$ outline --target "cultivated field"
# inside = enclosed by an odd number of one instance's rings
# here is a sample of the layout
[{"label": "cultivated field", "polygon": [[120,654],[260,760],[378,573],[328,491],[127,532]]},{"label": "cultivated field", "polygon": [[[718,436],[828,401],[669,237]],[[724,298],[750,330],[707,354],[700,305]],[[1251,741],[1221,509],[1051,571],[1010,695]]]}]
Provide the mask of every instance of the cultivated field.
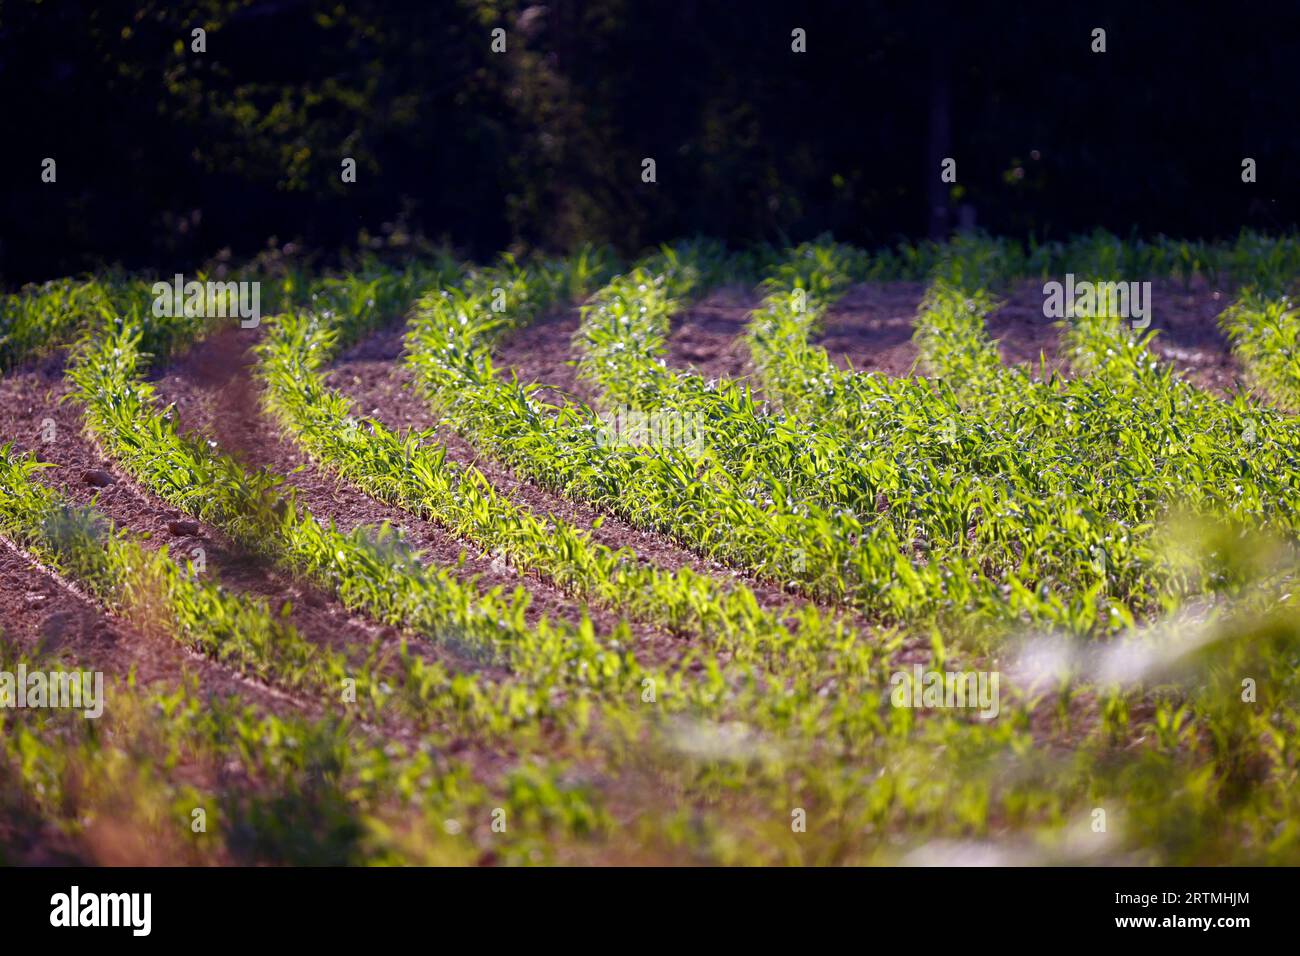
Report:
[{"label": "cultivated field", "polygon": [[[1228,244],[1125,241],[1101,234],[1031,249],[983,237],[869,253],[829,242],[738,251],[687,241],[628,263],[595,249],[564,260],[469,265],[448,256],[322,275],[279,262],[204,278],[260,282],[261,322],[155,313],[154,276],[108,274],[25,289],[0,300],[0,672],[102,671],[103,716],[42,706],[0,707],[0,862],[521,864],[1300,863],[1300,426],[1300,319],[1284,297],[1300,275],[1300,239],[1246,235]],[[1102,302],[1059,323],[1044,317],[1044,282],[1150,280],[1149,328]]]}]

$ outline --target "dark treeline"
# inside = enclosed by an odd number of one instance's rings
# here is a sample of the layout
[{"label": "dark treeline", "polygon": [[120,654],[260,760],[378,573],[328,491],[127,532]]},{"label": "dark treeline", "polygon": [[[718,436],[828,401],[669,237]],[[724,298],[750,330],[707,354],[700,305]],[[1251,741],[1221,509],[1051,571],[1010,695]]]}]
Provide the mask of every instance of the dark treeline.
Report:
[{"label": "dark treeline", "polygon": [[[584,241],[611,242],[624,251],[698,232],[736,242],[805,238],[824,231],[867,247],[970,225],[1018,237],[1056,238],[1101,226],[1117,232],[1224,238],[1246,226],[1275,231],[1294,225],[1300,168],[1300,5],[1166,3],[1001,5],[900,3],[654,2],[647,0],[443,0],[416,4],[298,0],[124,3],[8,0],[0,8],[0,72],[5,128],[0,213],[0,277],[7,286],[109,264],[166,270],[191,268],[226,248],[237,258],[253,255],[273,237],[329,252],[357,244],[360,235],[419,234],[481,256],[506,248],[561,251]],[[956,184],[939,182],[942,158],[956,159]],[[356,159],[356,183],[341,182],[343,158]],[[1245,156],[1257,161],[1257,182],[1240,179]],[[1106,53],[1092,53],[1094,27],[1106,30]],[[806,30],[806,53],[792,51],[794,29]],[[46,157],[55,159],[55,183],[40,181]],[[656,183],[641,181],[645,158],[654,159]],[[505,29],[506,52],[491,50],[496,28]],[[205,29],[205,52],[192,50],[194,28]]]}]

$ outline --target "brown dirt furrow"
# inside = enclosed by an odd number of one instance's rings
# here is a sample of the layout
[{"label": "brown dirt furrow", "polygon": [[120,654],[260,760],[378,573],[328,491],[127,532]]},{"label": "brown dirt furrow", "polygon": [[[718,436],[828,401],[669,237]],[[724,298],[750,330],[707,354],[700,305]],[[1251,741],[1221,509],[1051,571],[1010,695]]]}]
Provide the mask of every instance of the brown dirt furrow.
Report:
[{"label": "brown dirt furrow", "polygon": [[[195,680],[195,691],[204,699],[235,700],[261,714],[319,720],[332,710],[318,699],[288,691],[244,675],[173,641],[161,627],[139,627],[108,613],[74,583],[40,564],[4,538],[0,538],[0,644],[41,661],[47,667],[97,671],[105,675],[105,711],[111,710],[115,692],[112,683],[133,676],[138,690],[170,692]],[[487,748],[454,738],[448,745],[481,781],[494,780],[511,765],[516,757],[496,747]],[[426,746],[426,736],[406,718],[382,717],[379,725],[360,719],[352,730],[374,744],[397,742],[410,749]],[[60,835],[52,833],[32,842],[25,862],[47,864],[61,859],[50,839]],[[179,772],[200,777],[208,770],[186,764]],[[70,844],[61,861],[69,863],[79,858]],[[6,840],[11,849],[19,844],[11,838]]]},{"label": "brown dirt furrow", "polygon": [[1068,370],[1068,361],[1061,355],[1059,330],[1052,320],[1043,316],[1042,281],[1019,281],[993,298],[1001,304],[985,321],[987,332],[998,344],[1004,365],[1031,365],[1036,373],[1044,359],[1049,374],[1054,370],[1064,371]]},{"label": "brown dirt furrow", "polygon": [[[415,429],[436,429],[436,438],[447,450],[448,459],[461,465],[476,467],[502,496],[541,515],[552,516],[580,528],[591,530],[593,539],[614,548],[631,547],[641,559],[671,571],[684,566],[708,574],[742,579],[742,575],[723,565],[703,559],[659,534],[643,531],[582,502],[576,502],[519,478],[509,469],[487,457],[445,425],[441,426],[425,403],[415,393],[409,372],[401,365],[402,337],[400,327],[382,330],[343,354],[332,368],[327,379],[332,387],[338,388],[354,400],[358,409],[396,430]],[[523,371],[520,380],[539,380]],[[784,594],[779,588],[771,586],[772,594]],[[603,519],[600,527],[592,529],[598,518]]]},{"label": "brown dirt furrow", "polygon": [[[23,653],[42,670],[59,669],[102,673],[104,718],[111,718],[123,693],[152,692],[170,693],[187,686],[204,701],[231,700],[260,714],[313,719],[321,714],[320,706],[231,671],[202,655],[179,646],[156,628],[141,629],[110,615],[75,585],[37,562],[6,540],[0,538],[0,641],[8,654]],[[155,846],[135,846],[123,857],[124,847],[112,838],[112,829],[95,826],[81,838],[35,820],[5,832],[10,820],[0,824],[0,849],[12,854],[8,861],[31,865],[64,865],[84,862],[156,865],[166,861]],[[182,754],[174,776],[210,787],[212,768],[194,764],[191,754]]]},{"label": "brown dirt furrow", "polygon": [[[668,337],[666,361],[670,367],[692,370],[706,378],[743,378],[752,373],[747,351],[739,338],[760,298],[756,291],[740,286],[725,286],[713,290],[700,302],[691,304],[674,315]],[[495,349],[494,362],[498,368],[515,372],[522,383],[544,385],[543,398],[556,402],[571,396],[588,404],[599,405],[597,391],[577,373],[580,354],[573,342],[581,321],[578,308],[560,310],[503,336]],[[378,350],[394,353],[380,345]]]},{"label": "brown dirt furrow", "polygon": [[[447,449],[448,459],[464,467],[475,466],[501,495],[541,515],[549,515],[580,528],[592,530],[593,539],[612,547],[629,546],[643,559],[669,570],[687,566],[704,573],[729,573],[724,567],[702,560],[658,534],[641,531],[612,516],[606,515],[600,528],[591,528],[602,513],[592,507],[551,492],[514,475],[512,471],[481,453],[452,430],[440,424],[412,386],[410,373],[401,365],[402,330],[399,325],[379,331],[340,356],[328,374],[328,383],[353,398],[359,411],[372,416],[394,430],[435,429],[437,441]],[[540,381],[541,366],[510,366],[498,361],[498,369],[516,368],[522,381]]]},{"label": "brown dirt furrow", "polygon": [[[41,479],[82,506],[93,506],[120,527],[152,536],[140,543],[149,548],[168,546],[179,556],[188,556],[193,548],[202,546],[209,573],[233,594],[263,599],[274,611],[289,603],[287,619],[306,639],[338,652],[364,652],[379,637],[386,652],[396,653],[404,637],[396,628],[382,627],[344,607],[336,598],[269,565],[265,560],[244,550],[215,528],[201,523],[195,535],[173,536],[167,523],[181,516],[178,511],[134,483],[102,455],[85,432],[81,406],[75,399],[65,400],[71,390],[64,379],[62,358],[53,356],[35,365],[20,368],[0,379],[0,438],[55,465],[41,473]],[[246,677],[202,655],[183,648],[164,634],[150,635],[153,644],[145,643],[132,628],[119,626],[108,619],[123,653],[139,654],[179,655],[220,675],[249,699],[294,700],[294,708],[309,715],[324,715],[324,706],[314,698],[303,700],[282,689]],[[442,663],[451,671],[474,672],[487,679],[503,676],[501,667],[486,666],[451,647],[417,639],[408,643],[411,652]],[[416,745],[423,735],[405,719],[384,717],[380,728],[361,721],[359,729],[376,737]],[[104,488],[91,487],[81,477],[89,470],[107,471],[116,480]],[[42,617],[21,627],[40,636]],[[53,441],[41,441],[43,427],[53,423]],[[491,755],[465,752],[477,766]],[[63,590],[76,593],[61,577],[53,576]],[[74,623],[73,636],[83,639]],[[0,614],[8,608],[0,602]]]},{"label": "brown dirt furrow", "polygon": [[1246,377],[1218,323],[1218,316],[1236,299],[1237,290],[1223,284],[1212,285],[1198,277],[1187,289],[1181,281],[1157,280],[1152,283],[1152,327],[1160,332],[1152,345],[1156,352],[1196,385],[1221,395],[1229,395],[1243,389]]},{"label": "brown dirt furrow", "polygon": [[[195,529],[176,526],[177,535],[168,525],[186,516],[122,474],[85,433],[81,404],[69,397],[71,389],[64,379],[62,360],[56,355],[36,365],[21,368],[0,379],[0,437],[54,465],[39,474],[43,480],[82,506],[93,506],[117,525],[149,538],[142,543],[151,548],[167,546],[177,558],[194,557],[194,549],[201,548],[209,572],[231,591],[265,599],[273,609],[280,609],[286,601],[291,605],[287,619],[308,639],[337,650],[365,648],[381,635],[394,650],[401,639],[395,628],[382,629],[343,608],[332,596],[280,572],[244,550],[215,528],[201,524]],[[91,486],[82,477],[93,471],[107,472],[114,480],[106,487]]]},{"label": "brown dirt furrow", "polygon": [[823,321],[823,331],[818,342],[838,367],[866,372],[878,372],[897,378],[911,374],[919,356],[911,340],[916,316],[927,286],[922,282],[883,282],[856,285],[828,309]]},{"label": "brown dirt furrow", "polygon": [[689,305],[675,315],[667,342],[668,351],[666,362],[670,368],[693,371],[707,380],[727,378],[747,382],[757,395],[759,391],[748,349],[742,338],[753,312],[761,303],[761,294],[755,289],[738,285],[728,285],[711,290],[700,302]]},{"label": "brown dirt furrow", "polygon": [[572,341],[579,328],[580,316],[578,308],[560,309],[521,328],[507,332],[497,344],[493,358],[494,365],[500,370],[512,370],[523,384],[543,386],[540,396],[543,400],[558,403],[571,396],[590,405],[599,405],[596,390],[579,375],[578,362],[580,356]]},{"label": "brown dirt furrow", "polygon": [[[1157,355],[1198,386],[1224,396],[1237,390],[1242,373],[1217,323],[1218,314],[1231,303],[1233,291],[1197,278],[1189,287],[1177,280],[1155,279],[1151,287],[1151,329],[1158,333],[1152,345]],[[988,333],[997,341],[1007,364],[1029,363],[1038,368],[1041,351],[1049,369],[1069,370],[1069,356],[1064,354],[1055,320],[1043,316],[1043,281],[1027,280],[1017,283],[997,297],[1002,304],[987,320]]]},{"label": "brown dirt furrow", "polygon": [[[577,623],[585,609],[599,633],[610,633],[621,618],[598,606],[589,606],[534,576],[521,576],[514,568],[437,527],[401,509],[379,502],[314,462],[260,408],[260,386],[251,375],[252,356],[247,351],[248,340],[233,329],[201,343],[168,368],[154,382],[163,400],[174,404],[182,427],[214,439],[222,451],[233,454],[250,467],[262,467],[289,476],[288,483],[311,513],[347,532],[359,526],[377,526],[385,521],[399,529],[430,565],[448,570],[464,583],[475,579],[481,589],[500,587],[508,592],[523,584],[531,594],[526,620],[534,624],[543,617]],[[649,662],[677,655],[676,640],[656,629],[633,623],[632,629],[640,657]]]},{"label": "brown dirt furrow", "polygon": [[[927,286],[924,282],[890,281],[855,285],[828,310],[819,342],[838,366],[899,377],[917,373],[918,352],[912,342],[915,320]],[[1197,385],[1225,396],[1239,389],[1245,377],[1217,323],[1217,316],[1234,299],[1234,289],[1198,278],[1189,285],[1173,279],[1152,279],[1152,328],[1158,330],[1154,351]],[[752,381],[753,368],[742,339],[751,311],[761,302],[757,292],[739,285],[715,289],[702,302],[686,308],[674,318],[667,359],[671,368],[692,369],[707,378],[727,377]],[[499,366],[516,370],[523,382],[540,382],[590,403],[595,395],[576,375],[576,355],[570,343],[578,322],[576,310],[551,317],[505,337],[498,352]],[[1043,313],[1043,280],[1019,280],[996,296],[1001,305],[987,320],[988,333],[997,341],[1005,363],[1038,365],[1045,359],[1048,370],[1068,370],[1068,357],[1061,355],[1059,330]]]},{"label": "brown dirt furrow", "polygon": [[[1242,373],[1217,323],[1218,314],[1232,302],[1233,292],[1198,279],[1188,287],[1174,279],[1151,279],[1151,329],[1158,332],[1152,346],[1157,355],[1198,386],[1224,396],[1236,391]],[[1002,304],[986,322],[991,336],[998,341],[1005,362],[1039,364],[1041,351],[1049,368],[1069,372],[1069,356],[1064,354],[1055,320],[1043,316],[1043,281],[1025,279],[998,296]]]},{"label": "brown dirt furrow", "polygon": [[[400,362],[403,347],[401,326],[382,329],[343,353],[328,374],[328,383],[354,399],[358,409],[394,429],[436,429],[436,440],[447,449],[448,459],[464,466],[475,466],[502,496],[541,515],[549,515],[591,532],[593,539],[613,548],[630,547],[642,561],[670,571],[685,567],[715,578],[740,582],[752,589],[760,604],[771,611],[798,608],[808,600],[775,583],[760,579],[722,563],[704,559],[661,534],[643,531],[584,503],[571,500],[521,479],[507,468],[484,455],[449,428],[440,426],[425,402],[416,395],[409,373]],[[834,608],[847,622],[866,634],[873,627],[861,614]],[[538,380],[535,375],[520,373],[521,380]],[[598,518],[603,519],[599,528],[592,528]],[[499,361],[497,367],[503,369],[507,366]]]},{"label": "brown dirt furrow", "polygon": [[110,615],[72,583],[43,566],[9,542],[0,537],[0,636],[23,652],[69,666],[100,671],[107,676],[124,678],[133,671],[141,688],[160,683],[178,687],[189,675],[198,678],[200,691],[211,696],[239,698],[270,713],[314,713],[320,708],[261,682],[233,672],[202,655],[184,648],[157,633],[149,634]]}]

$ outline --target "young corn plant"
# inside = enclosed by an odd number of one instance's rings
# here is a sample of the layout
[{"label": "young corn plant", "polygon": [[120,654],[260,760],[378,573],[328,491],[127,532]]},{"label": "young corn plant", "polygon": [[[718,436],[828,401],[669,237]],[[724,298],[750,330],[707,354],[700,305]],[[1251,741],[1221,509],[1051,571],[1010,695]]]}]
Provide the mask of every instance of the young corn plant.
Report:
[{"label": "young corn plant", "polygon": [[1283,409],[1292,412],[1300,411],[1300,316],[1290,299],[1283,297],[1267,297],[1253,288],[1244,291],[1236,303],[1220,315],[1220,324],[1255,386]]}]

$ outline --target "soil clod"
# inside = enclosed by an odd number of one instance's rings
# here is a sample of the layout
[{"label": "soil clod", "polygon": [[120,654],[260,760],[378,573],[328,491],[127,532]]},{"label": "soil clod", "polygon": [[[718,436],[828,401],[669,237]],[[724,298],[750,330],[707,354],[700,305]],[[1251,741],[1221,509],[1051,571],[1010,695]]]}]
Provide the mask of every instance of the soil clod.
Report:
[{"label": "soil clod", "polygon": [[86,484],[95,487],[107,487],[116,483],[115,477],[108,471],[97,469],[91,469],[83,472],[81,476],[82,481]]}]

